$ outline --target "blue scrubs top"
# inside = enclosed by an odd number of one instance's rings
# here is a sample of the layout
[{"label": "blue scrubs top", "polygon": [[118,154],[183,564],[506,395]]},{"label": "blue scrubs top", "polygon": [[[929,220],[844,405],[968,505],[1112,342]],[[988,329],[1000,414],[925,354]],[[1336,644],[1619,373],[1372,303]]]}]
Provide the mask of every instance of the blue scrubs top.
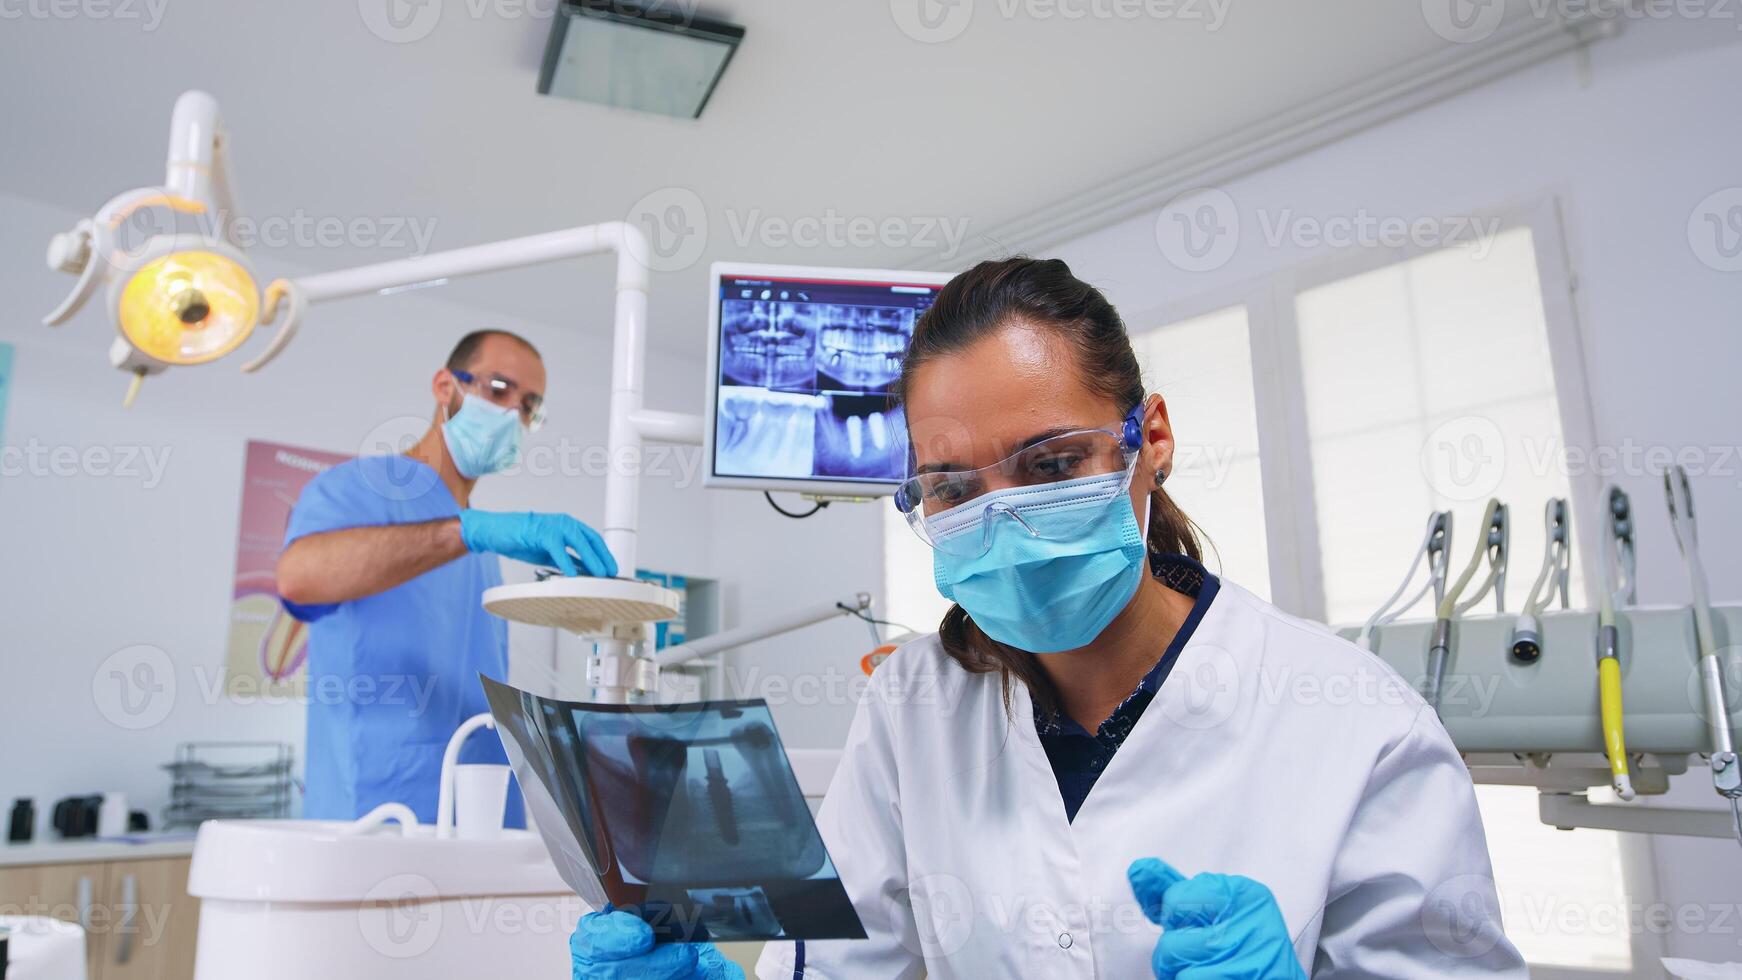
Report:
[{"label": "blue scrubs top", "polygon": [[[304,818],[353,820],[384,802],[405,802],[423,822],[435,821],[440,769],[446,743],[463,720],[488,709],[477,674],[507,681],[507,623],[482,609],[482,592],[502,583],[498,557],[488,554],[468,554],[387,591],[352,601],[306,606],[284,601],[287,612],[309,625],[307,755]],[[289,519],[285,546],[306,535],[354,527],[420,523],[457,517],[461,509],[434,469],[403,455],[358,458],[335,466],[306,485]],[[507,763],[499,740],[487,730],[472,735],[461,754],[461,762]],[[510,792],[508,826],[524,826],[517,792]]]}]

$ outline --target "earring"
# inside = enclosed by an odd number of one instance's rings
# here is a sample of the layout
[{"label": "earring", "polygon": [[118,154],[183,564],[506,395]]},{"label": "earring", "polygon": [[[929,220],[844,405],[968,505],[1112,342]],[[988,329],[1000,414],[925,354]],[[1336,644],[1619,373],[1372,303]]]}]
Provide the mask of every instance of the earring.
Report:
[{"label": "earring", "polygon": [[1155,472],[1154,485],[1157,489],[1162,488],[1166,480],[1168,475],[1165,470],[1159,469]]}]

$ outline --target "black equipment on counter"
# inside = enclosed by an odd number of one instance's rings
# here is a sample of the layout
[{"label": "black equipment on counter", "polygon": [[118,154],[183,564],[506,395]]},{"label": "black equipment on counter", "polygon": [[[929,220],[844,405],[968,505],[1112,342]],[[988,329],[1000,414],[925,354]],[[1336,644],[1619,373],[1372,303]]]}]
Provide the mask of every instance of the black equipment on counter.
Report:
[{"label": "black equipment on counter", "polygon": [[17,798],[11,812],[9,830],[7,839],[9,843],[28,843],[33,837],[36,814],[33,800],[29,798]]},{"label": "black equipment on counter", "polygon": [[55,806],[52,816],[52,827],[64,838],[78,838],[95,836],[97,832],[102,796],[98,795],[68,797],[59,801]]}]

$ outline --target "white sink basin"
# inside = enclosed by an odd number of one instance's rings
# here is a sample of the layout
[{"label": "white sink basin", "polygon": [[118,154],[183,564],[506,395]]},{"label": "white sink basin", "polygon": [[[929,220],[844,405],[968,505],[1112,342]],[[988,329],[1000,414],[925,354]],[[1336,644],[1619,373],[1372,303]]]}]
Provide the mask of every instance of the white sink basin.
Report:
[{"label": "white sink basin", "polygon": [[188,892],[202,900],[196,971],[197,980],[308,980],[433,980],[500,976],[565,977],[571,972],[567,938],[585,907],[560,878],[535,832],[506,830],[494,840],[437,839],[429,826],[402,830],[395,824],[357,835],[340,821],[209,821],[198,830]]}]

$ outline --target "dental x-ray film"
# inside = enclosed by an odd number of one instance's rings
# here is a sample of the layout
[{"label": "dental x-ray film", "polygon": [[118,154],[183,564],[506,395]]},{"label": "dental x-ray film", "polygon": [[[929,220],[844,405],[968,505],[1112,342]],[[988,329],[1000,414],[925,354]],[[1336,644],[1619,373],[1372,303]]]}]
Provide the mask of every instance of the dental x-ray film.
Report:
[{"label": "dental x-ray film", "polygon": [[662,939],[686,942],[791,939],[865,938],[865,933],[813,821],[765,703],[760,700],[663,705],[591,705],[540,697],[480,676],[502,741],[523,790],[528,808],[561,876],[593,909],[614,906],[644,918]]}]

